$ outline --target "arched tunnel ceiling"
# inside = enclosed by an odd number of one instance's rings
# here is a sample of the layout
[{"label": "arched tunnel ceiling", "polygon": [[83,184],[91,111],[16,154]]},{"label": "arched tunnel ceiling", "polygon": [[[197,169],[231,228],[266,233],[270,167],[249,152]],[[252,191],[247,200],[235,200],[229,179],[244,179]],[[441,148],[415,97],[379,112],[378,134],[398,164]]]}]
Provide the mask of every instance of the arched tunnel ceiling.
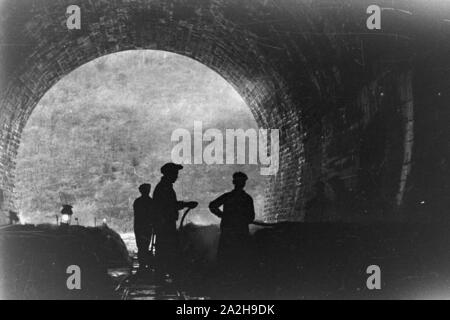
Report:
[{"label": "arched tunnel ceiling", "polygon": [[[170,51],[192,57],[216,71],[229,81],[244,98],[262,127],[279,128],[281,132],[280,169],[267,188],[265,213],[268,220],[351,220],[369,216],[390,218],[405,208],[413,208],[425,192],[436,204],[436,213],[448,203],[446,190],[430,177],[448,174],[448,146],[442,136],[447,133],[448,113],[443,107],[448,101],[446,76],[449,72],[450,4],[440,1],[376,1],[382,8],[382,30],[368,30],[366,26],[366,9],[373,1],[252,0],[248,1],[226,0],[173,0],[167,1],[131,0],[100,1],[6,0],[1,4],[1,44],[0,123],[1,133],[0,184],[6,200],[6,208],[13,205],[14,161],[22,129],[34,107],[45,92],[63,76],[83,64],[102,55],[129,49],[154,49]],[[74,4],[81,6],[82,30],[66,30],[66,7]],[[321,183],[330,205],[318,212],[308,209]],[[430,146],[438,140],[440,151],[436,156],[443,165],[434,164],[427,156]],[[436,108],[422,118],[431,101]],[[431,173],[424,176],[424,167]]]}]

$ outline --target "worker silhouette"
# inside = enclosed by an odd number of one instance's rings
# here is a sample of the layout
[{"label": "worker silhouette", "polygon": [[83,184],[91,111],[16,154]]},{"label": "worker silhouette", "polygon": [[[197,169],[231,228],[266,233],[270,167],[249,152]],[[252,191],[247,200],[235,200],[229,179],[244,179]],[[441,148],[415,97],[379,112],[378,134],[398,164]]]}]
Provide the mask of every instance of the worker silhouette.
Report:
[{"label": "worker silhouette", "polygon": [[[220,196],[209,204],[210,211],[221,219],[220,229],[221,233],[219,241],[218,254],[218,264],[226,271],[232,272],[237,268],[243,267],[248,256],[249,232],[249,225],[255,218],[254,206],[252,197],[244,191],[247,179],[247,175],[241,172],[237,172],[233,174],[234,190]],[[223,206],[222,210],[219,208]]]},{"label": "worker silhouette", "polygon": [[158,263],[158,273],[161,275],[169,273],[173,275],[177,273],[177,262],[180,256],[178,237],[176,226],[176,222],[179,217],[179,210],[186,208],[194,208],[199,204],[193,201],[189,202],[179,201],[173,188],[173,184],[178,178],[178,172],[184,167],[180,165],[172,163],[167,163],[161,167],[162,178],[155,188],[153,195],[154,202],[157,209],[156,226],[156,256]]},{"label": "worker silhouette", "polygon": [[149,250],[150,240],[152,236],[152,232],[154,223],[154,213],[153,199],[149,196],[151,189],[151,184],[143,184],[139,186],[140,197],[135,200],[133,205],[134,213],[134,229],[138,254],[139,268],[142,270],[148,267],[150,255]]}]

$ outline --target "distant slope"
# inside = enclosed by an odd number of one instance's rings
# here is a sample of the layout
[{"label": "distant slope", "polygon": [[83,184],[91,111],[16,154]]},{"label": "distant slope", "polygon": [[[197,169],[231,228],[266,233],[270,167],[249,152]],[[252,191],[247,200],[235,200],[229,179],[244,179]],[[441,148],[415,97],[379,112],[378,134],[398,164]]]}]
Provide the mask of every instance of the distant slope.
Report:
[{"label": "distant slope", "polygon": [[[99,220],[106,218],[111,226],[122,231],[129,231],[132,225],[131,203],[137,195],[138,184],[149,181],[154,187],[160,178],[159,167],[170,159],[171,150],[175,144],[170,141],[172,131],[178,128],[193,129],[193,121],[202,121],[205,128],[257,128],[256,124],[246,104],[231,86],[217,74],[201,64],[190,59],[174,54],[155,51],[129,51],[103,57],[86,64],[65,77],[46,93],[33,113],[24,131],[17,161],[16,180],[17,207],[26,221],[39,222],[52,222],[60,208],[60,192],[73,194],[76,199],[74,210],[81,224],[93,225],[95,217]],[[199,223],[218,221],[208,213],[207,204],[215,197],[231,188],[231,174],[237,170],[245,170],[250,176],[248,191],[254,196],[257,209],[262,207],[264,178],[260,176],[258,166],[206,165],[188,165],[182,173],[176,187],[179,197],[199,200],[200,205],[191,216]]]}]

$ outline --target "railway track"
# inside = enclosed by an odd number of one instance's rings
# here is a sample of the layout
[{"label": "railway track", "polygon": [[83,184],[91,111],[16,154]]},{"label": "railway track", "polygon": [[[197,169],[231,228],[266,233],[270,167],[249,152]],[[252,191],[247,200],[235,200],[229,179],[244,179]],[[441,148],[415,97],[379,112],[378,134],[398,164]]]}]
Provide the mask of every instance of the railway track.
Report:
[{"label": "railway track", "polygon": [[180,300],[203,299],[201,298],[193,298],[188,296],[184,291],[179,288],[174,280],[169,277],[162,279],[157,277],[155,270],[150,269],[143,272],[138,270],[139,266],[136,257],[133,257],[133,267],[129,276],[125,277],[116,288],[121,300]]}]

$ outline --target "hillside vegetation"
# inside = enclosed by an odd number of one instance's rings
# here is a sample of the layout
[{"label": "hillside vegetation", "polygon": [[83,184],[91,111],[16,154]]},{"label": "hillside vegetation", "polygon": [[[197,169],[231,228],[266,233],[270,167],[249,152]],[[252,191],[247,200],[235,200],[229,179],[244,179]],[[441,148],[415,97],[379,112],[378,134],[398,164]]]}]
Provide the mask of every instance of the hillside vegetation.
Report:
[{"label": "hillside vegetation", "polygon": [[[84,65],[65,77],[46,93],[31,116],[23,132],[17,163],[16,176],[16,205],[23,219],[28,222],[40,223],[54,221],[63,201],[73,202],[75,215],[83,225],[94,225],[94,218],[101,220],[106,217],[109,225],[122,232],[132,230],[132,202],[138,196],[137,187],[144,182],[152,183],[152,189],[160,179],[159,167],[171,159],[171,151],[175,143],[170,140],[173,129],[184,128],[193,131],[193,121],[202,121],[204,129],[211,128],[253,128],[257,127],[248,107],[234,89],[216,73],[196,61],[174,54],[156,51],[128,51],[103,57]],[[207,211],[207,204],[218,195],[231,189],[231,174],[237,170],[244,170],[250,178],[247,190],[254,198],[257,211],[261,210],[263,202],[264,177],[259,175],[259,167],[255,165],[186,165],[175,187],[179,198],[198,200],[200,204],[191,217],[196,223],[213,223],[218,221]]]}]

